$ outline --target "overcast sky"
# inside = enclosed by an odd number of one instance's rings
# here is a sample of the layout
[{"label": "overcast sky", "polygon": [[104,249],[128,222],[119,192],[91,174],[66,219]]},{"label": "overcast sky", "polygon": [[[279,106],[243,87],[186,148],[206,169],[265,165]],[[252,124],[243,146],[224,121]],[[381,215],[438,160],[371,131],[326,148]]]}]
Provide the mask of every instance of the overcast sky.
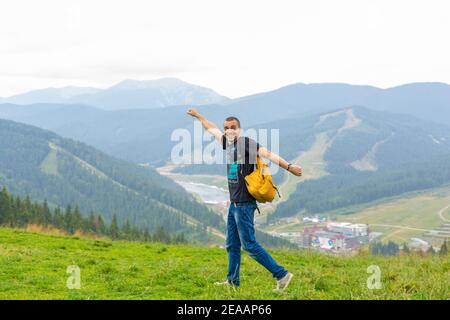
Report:
[{"label": "overcast sky", "polygon": [[30,90],[47,87],[60,87],[68,85],[106,87],[124,79],[153,79],[163,77],[176,77],[188,82],[211,88],[231,98],[259,92],[272,90],[291,83],[338,82],[373,85],[384,88],[410,82],[435,81],[450,83],[450,1],[349,0],[319,1],[208,0],[120,1],[70,1],[62,0],[18,1],[0,2],[0,96],[4,97]]}]

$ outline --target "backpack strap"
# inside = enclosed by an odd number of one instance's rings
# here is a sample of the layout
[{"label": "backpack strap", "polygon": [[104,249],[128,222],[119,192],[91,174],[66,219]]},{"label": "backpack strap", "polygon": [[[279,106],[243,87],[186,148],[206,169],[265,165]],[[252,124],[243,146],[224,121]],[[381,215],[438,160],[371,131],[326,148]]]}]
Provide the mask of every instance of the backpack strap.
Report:
[{"label": "backpack strap", "polygon": [[276,191],[279,197],[280,199],[281,197],[281,196],[277,187],[273,184],[272,185],[273,187]]},{"label": "backpack strap", "polygon": [[250,164],[249,157],[250,152],[249,151],[249,139],[250,138],[246,137],[244,139],[245,144],[244,147],[244,164]]},{"label": "backpack strap", "polygon": [[264,164],[260,156],[258,154],[256,157],[256,171],[257,169],[259,173],[263,179],[265,179],[264,174]]}]

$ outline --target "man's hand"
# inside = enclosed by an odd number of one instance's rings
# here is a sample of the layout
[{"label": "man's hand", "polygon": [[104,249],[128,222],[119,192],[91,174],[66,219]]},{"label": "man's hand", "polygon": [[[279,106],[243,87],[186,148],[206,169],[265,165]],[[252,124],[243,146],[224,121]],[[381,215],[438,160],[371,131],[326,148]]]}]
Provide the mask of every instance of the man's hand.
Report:
[{"label": "man's hand", "polygon": [[300,166],[296,165],[295,166],[294,164],[289,167],[289,172],[296,176],[302,176],[302,168]]},{"label": "man's hand", "polygon": [[187,114],[192,116],[196,118],[199,118],[200,114],[195,108],[191,108],[187,110]]},{"label": "man's hand", "polygon": [[216,140],[220,143],[222,142],[222,136],[223,134],[214,123],[209,121],[203,116],[194,108],[190,108],[187,110],[187,114],[198,119],[202,124],[205,129],[214,136]]}]

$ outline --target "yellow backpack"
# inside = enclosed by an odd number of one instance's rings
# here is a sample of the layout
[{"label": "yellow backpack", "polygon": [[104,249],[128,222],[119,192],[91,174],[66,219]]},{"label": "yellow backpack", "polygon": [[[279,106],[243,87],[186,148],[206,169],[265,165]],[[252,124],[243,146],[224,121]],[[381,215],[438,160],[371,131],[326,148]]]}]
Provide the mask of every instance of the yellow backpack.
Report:
[{"label": "yellow backpack", "polygon": [[275,185],[273,184],[272,177],[269,171],[268,165],[257,155],[256,162],[256,167],[254,171],[250,174],[245,177],[245,180],[248,192],[260,203],[271,202],[274,200],[276,193],[281,197]]}]

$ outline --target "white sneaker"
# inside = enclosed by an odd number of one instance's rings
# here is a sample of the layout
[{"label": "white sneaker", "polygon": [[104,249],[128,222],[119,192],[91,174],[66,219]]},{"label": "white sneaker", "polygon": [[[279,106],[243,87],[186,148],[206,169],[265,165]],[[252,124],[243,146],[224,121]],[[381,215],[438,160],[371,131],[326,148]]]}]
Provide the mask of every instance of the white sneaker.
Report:
[{"label": "white sneaker", "polygon": [[234,288],[238,287],[232,283],[230,282],[232,281],[227,280],[223,282],[216,282],[213,284],[220,286],[232,286]]},{"label": "white sneaker", "polygon": [[218,285],[223,285],[228,286],[226,285],[231,285],[231,282],[228,280],[227,280],[223,282],[216,282],[213,284]]},{"label": "white sneaker", "polygon": [[293,277],[293,274],[289,272],[282,278],[283,279],[277,280],[277,286],[275,290],[273,291],[282,291],[286,289],[291,281]]}]

